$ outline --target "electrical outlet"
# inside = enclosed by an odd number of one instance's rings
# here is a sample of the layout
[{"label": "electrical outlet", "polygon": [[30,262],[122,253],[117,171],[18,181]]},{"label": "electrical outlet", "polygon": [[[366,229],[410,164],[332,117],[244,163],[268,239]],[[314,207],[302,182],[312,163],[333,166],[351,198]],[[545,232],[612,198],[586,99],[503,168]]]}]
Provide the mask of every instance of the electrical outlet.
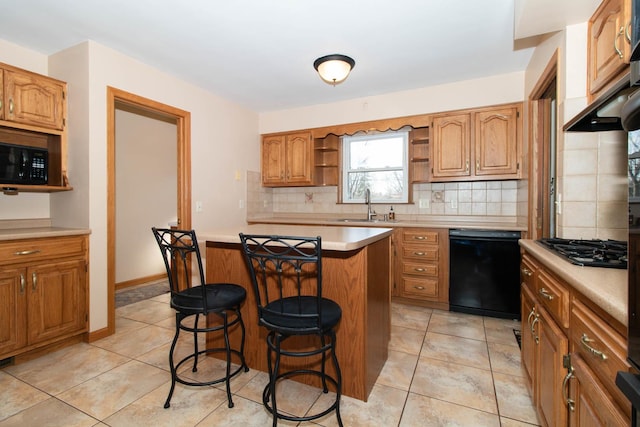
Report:
[{"label": "electrical outlet", "polygon": [[239,209],[243,209],[245,204],[244,205],[244,201],[245,200],[241,199],[239,201]]},{"label": "electrical outlet", "polygon": [[429,199],[419,199],[419,208],[424,209],[428,209],[430,204],[429,201],[430,203]]}]

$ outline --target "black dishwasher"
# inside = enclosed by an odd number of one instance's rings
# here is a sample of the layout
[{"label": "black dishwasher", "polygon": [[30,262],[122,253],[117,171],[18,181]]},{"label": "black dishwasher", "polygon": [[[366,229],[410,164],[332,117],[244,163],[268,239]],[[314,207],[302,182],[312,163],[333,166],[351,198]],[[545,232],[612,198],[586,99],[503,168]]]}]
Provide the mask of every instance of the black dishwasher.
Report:
[{"label": "black dishwasher", "polygon": [[513,319],[520,319],[520,279],[519,275],[520,253],[518,242],[522,233],[518,231],[507,231],[456,229],[451,229],[449,233],[450,239],[450,268],[449,301],[451,311],[461,312],[486,316]]}]

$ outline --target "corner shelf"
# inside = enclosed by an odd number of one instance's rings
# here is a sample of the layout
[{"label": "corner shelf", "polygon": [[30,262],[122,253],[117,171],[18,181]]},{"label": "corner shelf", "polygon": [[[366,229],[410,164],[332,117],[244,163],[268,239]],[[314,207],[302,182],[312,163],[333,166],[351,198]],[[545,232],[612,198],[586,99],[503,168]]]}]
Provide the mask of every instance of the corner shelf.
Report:
[{"label": "corner shelf", "polygon": [[323,138],[318,138],[314,140],[314,184],[320,186],[338,186],[340,158],[340,138],[332,133]]},{"label": "corner shelf", "polygon": [[410,148],[409,146],[410,154],[410,177],[411,183],[417,183],[430,182],[429,166],[430,156],[430,136],[429,127],[413,128],[409,134]]}]

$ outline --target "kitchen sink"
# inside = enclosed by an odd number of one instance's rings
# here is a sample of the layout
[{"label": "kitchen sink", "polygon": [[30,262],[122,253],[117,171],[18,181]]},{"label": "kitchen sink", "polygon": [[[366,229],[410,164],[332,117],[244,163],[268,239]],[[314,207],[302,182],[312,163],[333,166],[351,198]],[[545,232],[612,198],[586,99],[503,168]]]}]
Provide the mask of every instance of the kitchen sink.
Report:
[{"label": "kitchen sink", "polygon": [[376,219],[369,220],[367,219],[346,218],[345,218],[343,219],[337,219],[334,221],[338,222],[351,223],[349,222],[364,223],[376,223],[380,221]]}]

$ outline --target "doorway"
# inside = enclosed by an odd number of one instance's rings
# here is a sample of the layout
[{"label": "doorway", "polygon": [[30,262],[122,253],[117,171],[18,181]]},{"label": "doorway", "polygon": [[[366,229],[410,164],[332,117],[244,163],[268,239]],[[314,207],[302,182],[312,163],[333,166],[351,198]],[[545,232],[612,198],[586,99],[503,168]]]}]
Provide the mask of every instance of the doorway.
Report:
[{"label": "doorway", "polygon": [[[176,225],[190,230],[191,226],[190,121],[190,113],[164,104],[113,88],[107,87],[107,173],[108,177],[107,250],[108,316],[108,334],[113,334],[115,330],[115,294],[117,278],[118,244],[118,234],[116,228],[118,221],[117,200],[117,189],[116,120],[116,114],[127,113],[139,114],[145,117],[171,124],[170,129],[174,129],[176,137],[175,152],[173,156],[176,166],[171,185],[176,185],[168,193],[175,201],[175,211]],[[148,158],[143,161],[154,163],[154,152],[150,150]],[[166,198],[165,193],[159,192],[154,197]],[[165,203],[171,203],[170,199]],[[168,224],[157,224],[161,226]]]},{"label": "doorway", "polygon": [[556,51],[547,65],[543,73],[532,91],[529,99],[530,111],[530,138],[529,157],[530,161],[529,178],[529,224],[529,239],[551,238],[556,236],[556,201],[557,179],[556,173],[557,110],[557,64],[558,52]]}]

